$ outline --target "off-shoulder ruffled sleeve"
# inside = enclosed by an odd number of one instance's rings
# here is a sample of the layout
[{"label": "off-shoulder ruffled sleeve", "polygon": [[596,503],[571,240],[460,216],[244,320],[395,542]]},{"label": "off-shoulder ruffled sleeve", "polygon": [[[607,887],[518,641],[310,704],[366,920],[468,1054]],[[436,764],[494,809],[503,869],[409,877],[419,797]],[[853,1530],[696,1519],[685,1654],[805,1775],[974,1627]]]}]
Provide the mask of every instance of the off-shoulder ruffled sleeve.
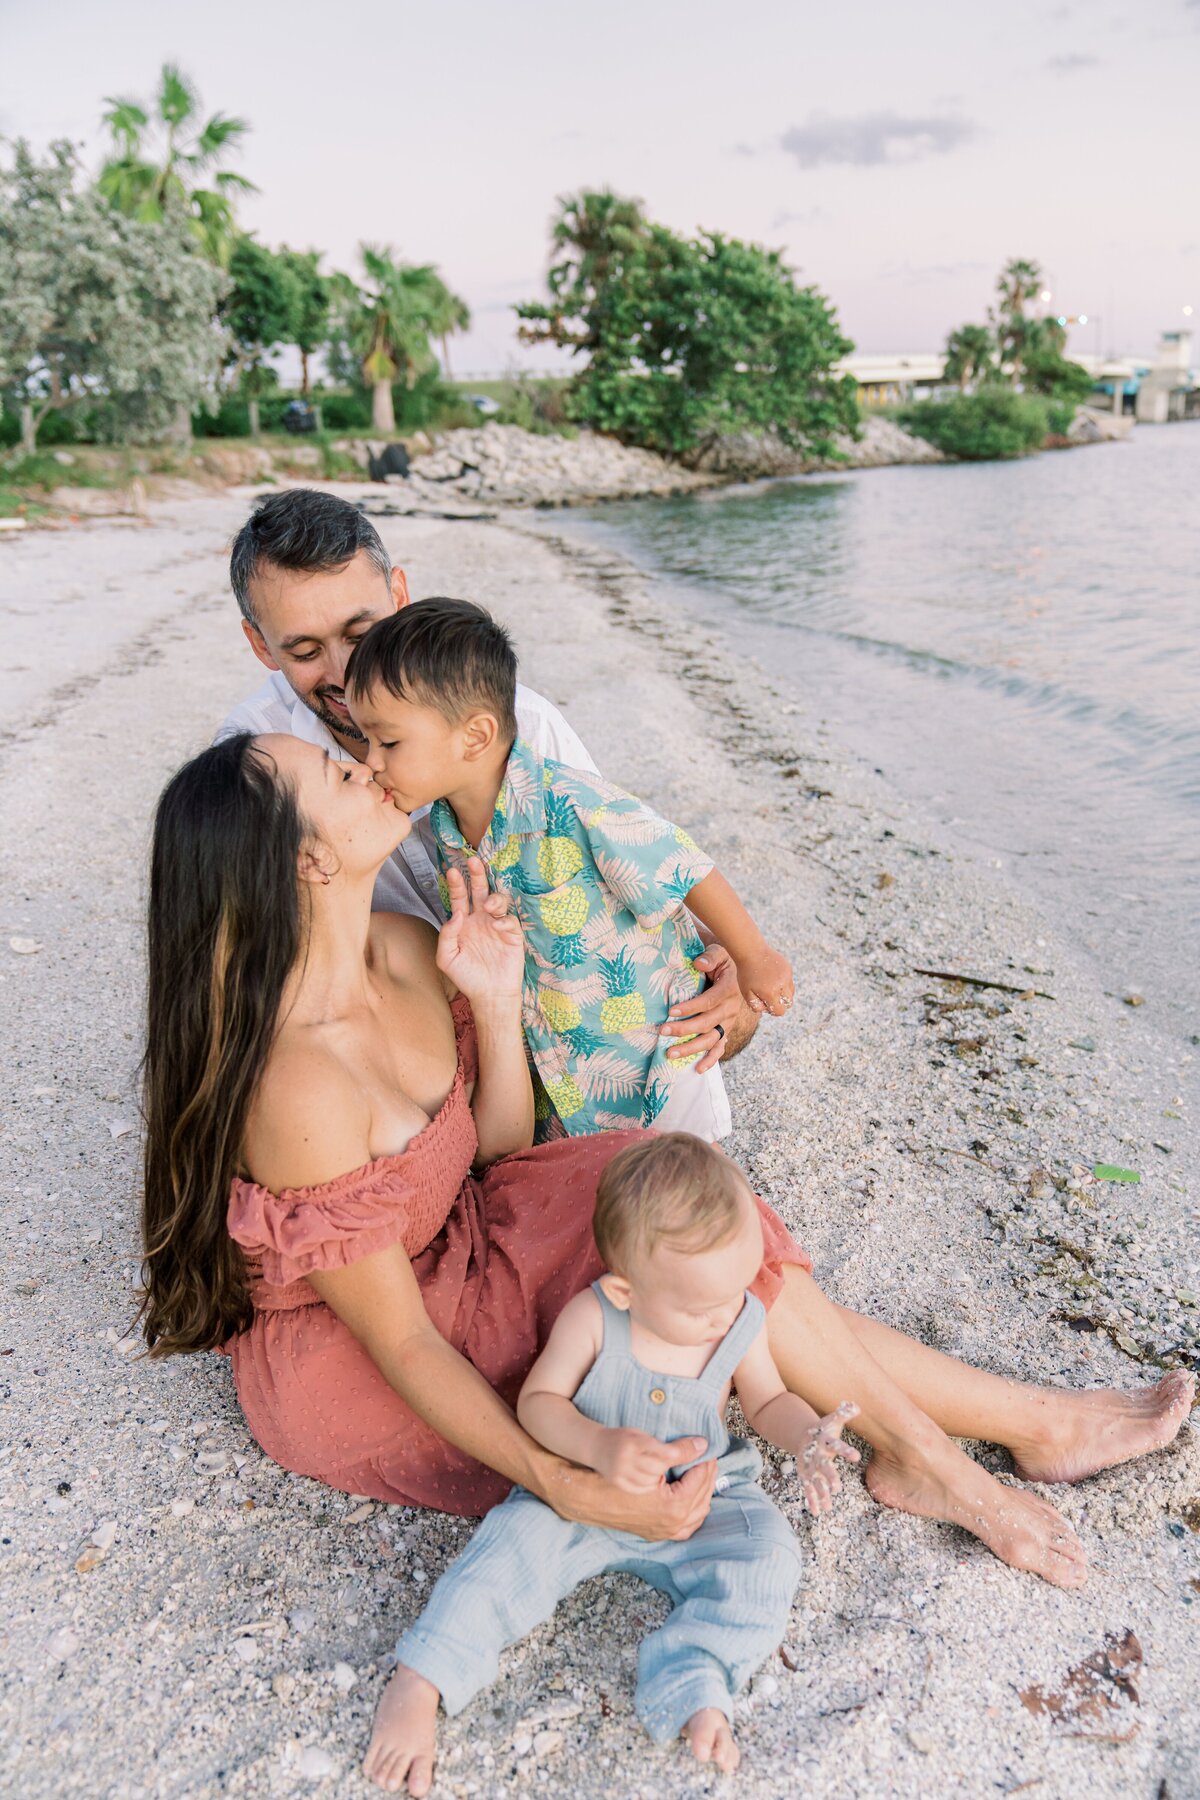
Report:
[{"label": "off-shoulder ruffled sleeve", "polygon": [[410,1222],[409,1201],[415,1196],[411,1181],[398,1166],[398,1158],[383,1158],[319,1186],[285,1190],[277,1195],[261,1185],[238,1180],[233,1185],[228,1216],[228,1233],[248,1254],[260,1260],[262,1279],[271,1287],[283,1287],[316,1271],[343,1268],[406,1238]]}]

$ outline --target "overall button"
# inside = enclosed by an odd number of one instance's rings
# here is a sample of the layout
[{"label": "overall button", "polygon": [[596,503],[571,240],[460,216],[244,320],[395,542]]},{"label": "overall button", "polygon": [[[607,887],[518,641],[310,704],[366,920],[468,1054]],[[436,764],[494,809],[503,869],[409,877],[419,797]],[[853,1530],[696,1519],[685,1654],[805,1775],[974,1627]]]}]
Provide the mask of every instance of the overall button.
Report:
[{"label": "overall button", "polygon": [[650,1393],[649,1397],[653,1404],[660,1405],[664,1403],[666,1396],[664,1391],[660,1388],[655,1388]]}]

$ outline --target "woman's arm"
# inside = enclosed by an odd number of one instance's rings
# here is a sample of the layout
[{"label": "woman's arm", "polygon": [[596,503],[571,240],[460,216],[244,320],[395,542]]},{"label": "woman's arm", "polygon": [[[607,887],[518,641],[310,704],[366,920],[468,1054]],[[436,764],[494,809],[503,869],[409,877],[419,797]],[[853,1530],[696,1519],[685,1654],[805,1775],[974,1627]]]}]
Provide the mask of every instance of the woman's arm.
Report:
[{"label": "woman's arm", "polygon": [[438,969],[471,1003],[478,1038],[479,1072],[471,1103],[479,1145],[479,1162],[486,1165],[504,1155],[529,1147],[533,1140],[533,1097],[521,1022],[524,945],[519,921],[488,906],[489,894],[482,862],[474,857],[469,862],[469,885],[457,868],[449,868],[447,877],[452,913],[437,942]]},{"label": "woman's arm", "polygon": [[650,1493],[663,1484],[671,1467],[695,1461],[709,1447],[701,1437],[678,1439],[667,1444],[640,1430],[605,1426],[588,1418],[574,1405],[573,1397],[603,1346],[603,1323],[599,1303],[589,1290],[570,1300],[556,1321],[546,1345],[527,1376],[517,1401],[517,1417],[537,1442],[565,1458],[593,1469],[626,1493]]},{"label": "woman's arm", "polygon": [[716,1464],[698,1465],[677,1482],[649,1494],[624,1494],[591,1470],[578,1468],[542,1448],[526,1432],[479,1372],[444,1340],[429,1320],[412,1266],[400,1246],[392,1246],[341,1269],[311,1272],[307,1279],[367,1351],[391,1387],[439,1436],[535,1494],[565,1518],[631,1532],[650,1541],[690,1537],[708,1512]]}]

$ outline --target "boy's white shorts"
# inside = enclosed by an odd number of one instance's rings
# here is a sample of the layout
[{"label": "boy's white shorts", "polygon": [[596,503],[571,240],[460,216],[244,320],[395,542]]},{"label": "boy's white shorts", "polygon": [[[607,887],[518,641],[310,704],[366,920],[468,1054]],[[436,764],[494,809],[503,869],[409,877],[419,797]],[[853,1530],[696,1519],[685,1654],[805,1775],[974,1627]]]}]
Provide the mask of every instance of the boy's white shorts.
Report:
[{"label": "boy's white shorts", "polygon": [[709,1142],[716,1142],[727,1136],[731,1129],[731,1115],[720,1064],[699,1075],[694,1067],[683,1070],[672,1082],[668,1099],[654,1122],[654,1129],[662,1132],[677,1131],[687,1132]]}]

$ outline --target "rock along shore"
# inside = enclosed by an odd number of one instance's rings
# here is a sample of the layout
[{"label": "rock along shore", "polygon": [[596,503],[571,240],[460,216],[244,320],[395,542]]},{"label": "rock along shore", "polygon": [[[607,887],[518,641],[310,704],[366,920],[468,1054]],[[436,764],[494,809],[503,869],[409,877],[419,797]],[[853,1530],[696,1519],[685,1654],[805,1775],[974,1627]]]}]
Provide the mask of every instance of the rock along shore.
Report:
[{"label": "rock along shore", "polygon": [[[149,521],[100,523],[0,543],[5,735],[0,742],[0,1018],[7,1079],[0,1160],[0,1790],[28,1800],[367,1800],[357,1771],[392,1644],[470,1531],[466,1522],[340,1494],[274,1466],[249,1438],[223,1357],[141,1361],[135,1336],[143,874],[150,811],[165,779],[258,679],[227,588],[226,546],[253,496],[246,490],[151,507]],[[1016,1380],[1133,1385],[1196,1353],[1194,1067],[1151,1016],[1106,993],[1007,876],[953,852],[878,771],[847,754],[822,726],[817,696],[779,684],[613,556],[563,546],[516,521],[489,525],[383,518],[380,528],[415,592],[475,594],[514,629],[526,680],[563,706],[608,774],[643,793],[707,844],[795,967],[798,1005],[730,1067],[734,1155],[811,1251],[830,1295]],[[1094,1567],[1087,1589],[1067,1594],[1005,1568],[963,1532],[877,1509],[854,1473],[828,1519],[805,1518],[786,1462],[769,1453],[764,1482],[795,1524],[806,1566],[786,1643],[738,1705],[739,1800],[922,1800],[1028,1792],[1048,1800],[1190,1800],[1200,1759],[1200,1452],[1190,1427],[1172,1449],[1069,1489],[1045,1490],[1080,1530]],[[691,1800],[714,1790],[680,1747],[650,1747],[630,1708],[636,1646],[663,1604],[631,1577],[591,1581],[505,1660],[498,1685],[441,1732],[439,1800]],[[1094,1178],[1102,1161],[1140,1172],[1138,1187]],[[972,1453],[1003,1474],[1008,1457],[976,1445]]]},{"label": "rock along shore", "polygon": [[[601,501],[673,495],[733,481],[790,475],[824,469],[846,469],[944,460],[937,450],[882,417],[865,420],[860,440],[838,439],[836,458],[826,461],[800,456],[776,439],[745,434],[727,439],[692,465],[667,460],[653,452],[623,446],[614,439],[583,430],[573,437],[531,434],[518,427],[494,424],[445,432],[429,450],[417,439],[408,476],[386,476],[388,512],[483,518],[507,506],[550,508]],[[363,466],[381,446],[346,441],[338,446],[359,458]]]}]

